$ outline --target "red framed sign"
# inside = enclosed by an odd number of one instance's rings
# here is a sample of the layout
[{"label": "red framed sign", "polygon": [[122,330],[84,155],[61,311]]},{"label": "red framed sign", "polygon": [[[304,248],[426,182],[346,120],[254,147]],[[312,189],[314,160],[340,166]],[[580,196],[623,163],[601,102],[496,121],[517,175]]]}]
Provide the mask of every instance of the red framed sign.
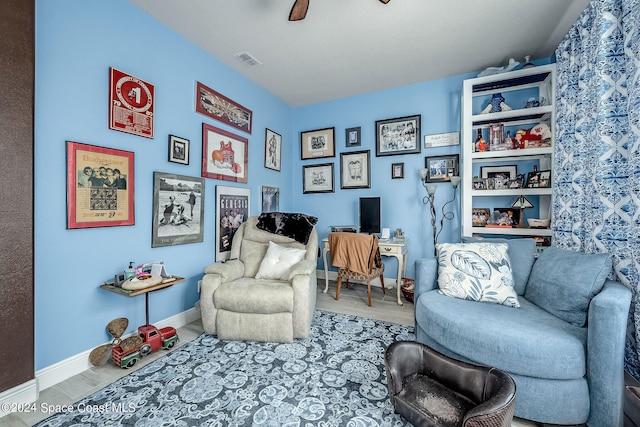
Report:
[{"label": "red framed sign", "polygon": [[252,134],[252,111],[197,81],[196,96],[196,111],[204,115],[227,124],[233,127],[248,133]]},{"label": "red framed sign", "polygon": [[248,175],[248,140],[242,137],[207,124],[203,122],[203,139],[202,176],[204,177],[242,183],[247,183]]},{"label": "red framed sign", "polygon": [[111,67],[110,72],[109,115],[109,128],[115,130],[149,138],[154,138],[154,118],[155,86],[149,83]]},{"label": "red framed sign", "polygon": [[134,225],[134,153],[131,152],[67,141],[67,229],[130,225]]}]

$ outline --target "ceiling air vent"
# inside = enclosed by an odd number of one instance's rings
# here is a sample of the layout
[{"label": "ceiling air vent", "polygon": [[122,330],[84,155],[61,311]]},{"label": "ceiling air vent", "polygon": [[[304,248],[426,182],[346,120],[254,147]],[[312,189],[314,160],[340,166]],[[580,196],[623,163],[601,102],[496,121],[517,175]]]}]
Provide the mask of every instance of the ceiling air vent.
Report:
[{"label": "ceiling air vent", "polygon": [[234,54],[234,57],[248,66],[251,67],[262,65],[262,63],[256,58],[251,54],[248,52],[241,52]]}]

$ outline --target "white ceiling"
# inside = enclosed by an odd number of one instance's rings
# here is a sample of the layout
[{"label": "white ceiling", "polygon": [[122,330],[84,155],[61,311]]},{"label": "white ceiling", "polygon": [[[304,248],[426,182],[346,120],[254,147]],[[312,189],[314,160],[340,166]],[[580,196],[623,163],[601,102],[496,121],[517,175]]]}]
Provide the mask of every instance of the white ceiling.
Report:
[{"label": "white ceiling", "polygon": [[[588,4],[588,0],[392,0],[386,5],[377,0],[311,0],[306,19],[295,22],[287,21],[293,0],[128,0],[294,108],[301,106],[404,85],[482,70],[491,66],[504,66],[511,57],[521,62],[526,54],[536,59],[550,57],[562,38]],[[248,52],[263,64],[251,68],[233,57],[238,52]]]}]

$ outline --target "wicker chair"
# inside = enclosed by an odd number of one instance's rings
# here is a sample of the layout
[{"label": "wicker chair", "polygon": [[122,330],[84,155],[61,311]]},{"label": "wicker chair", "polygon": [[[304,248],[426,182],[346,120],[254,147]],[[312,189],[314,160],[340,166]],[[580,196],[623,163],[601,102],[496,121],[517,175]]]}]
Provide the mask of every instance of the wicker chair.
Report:
[{"label": "wicker chair", "polygon": [[389,394],[394,410],[415,426],[509,427],[513,418],[515,405],[516,387],[512,377],[498,369],[455,360],[421,343],[407,341],[393,342],[386,350],[385,363]]},{"label": "wicker chair", "polygon": [[[335,232],[329,234],[329,240],[331,259],[331,264],[338,268],[338,274],[336,294],[336,300],[339,300],[342,280],[345,279],[347,288],[350,280],[366,281],[368,293],[368,306],[371,306],[371,280],[378,277],[380,278],[383,293],[386,293],[384,285],[383,271],[385,267],[380,254],[377,236],[344,232]],[[364,270],[358,267],[360,260],[360,265],[364,264]]]}]

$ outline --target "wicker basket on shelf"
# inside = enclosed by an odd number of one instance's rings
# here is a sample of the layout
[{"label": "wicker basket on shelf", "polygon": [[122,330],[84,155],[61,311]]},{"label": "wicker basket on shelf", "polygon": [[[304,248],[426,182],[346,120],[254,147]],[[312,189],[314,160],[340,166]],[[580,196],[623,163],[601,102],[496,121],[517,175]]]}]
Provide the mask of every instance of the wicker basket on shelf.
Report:
[{"label": "wicker basket on shelf", "polygon": [[414,289],[415,283],[414,279],[408,278],[402,278],[401,290],[405,298],[408,302],[413,303],[414,301]]}]

